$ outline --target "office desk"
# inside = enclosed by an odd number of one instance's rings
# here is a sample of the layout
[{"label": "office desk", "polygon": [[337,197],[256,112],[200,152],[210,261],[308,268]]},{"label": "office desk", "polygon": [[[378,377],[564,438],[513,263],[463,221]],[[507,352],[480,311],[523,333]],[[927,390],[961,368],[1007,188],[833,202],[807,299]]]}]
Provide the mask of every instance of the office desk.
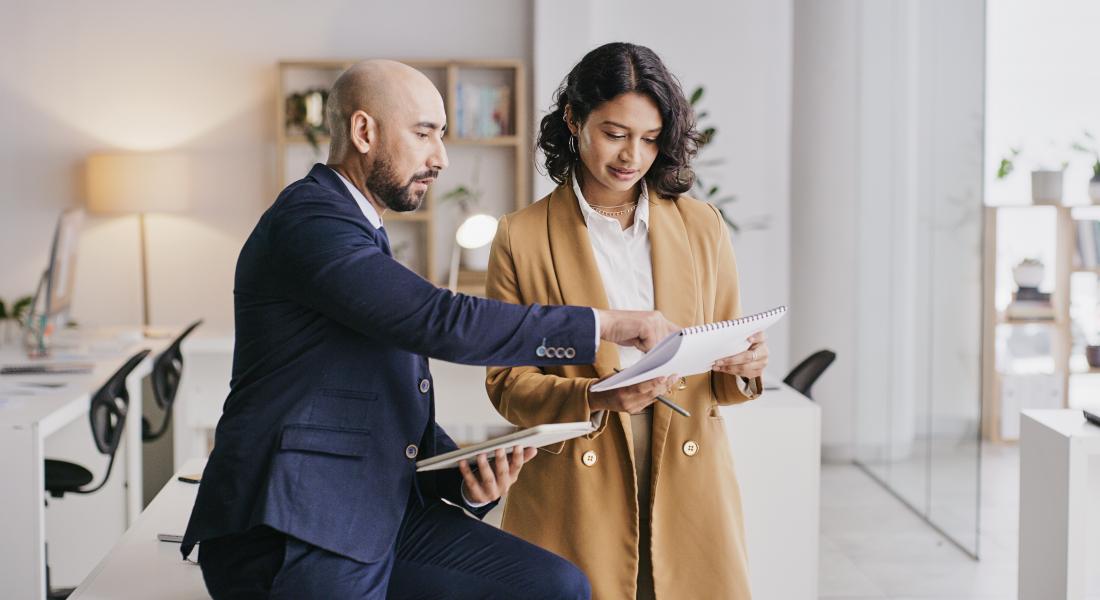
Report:
[{"label": "office desk", "polygon": [[[138,519],[109,553],[70,596],[71,600],[209,600],[198,565],[181,559],[178,544],[157,541],[157,534],[164,533],[183,535],[197,493],[198,485],[181,483],[174,476],[157,495]],[[205,465],[205,459],[193,459],[186,462],[176,475],[201,473]],[[191,560],[196,559],[197,551],[192,553]]]},{"label": "office desk", "polygon": [[[91,396],[128,358],[144,347],[153,351],[127,378],[126,384],[130,397],[129,411],[116,472],[112,477],[123,475],[126,480],[126,508],[127,524],[134,522],[142,510],[141,431],[142,379],[150,373],[153,357],[170,343],[170,339],[144,340],[135,335],[124,335],[120,329],[64,332],[58,336],[58,347],[54,357],[40,362],[88,362],[94,365],[91,373],[67,375],[0,375],[0,480],[3,484],[3,505],[0,509],[0,538],[5,542],[0,548],[0,587],[7,598],[45,598],[45,539],[44,440],[72,421],[87,419]],[[19,346],[0,347],[0,364],[24,364],[30,362]],[[64,387],[54,389],[32,388],[21,384],[66,382]],[[19,395],[30,389],[34,395]]]}]

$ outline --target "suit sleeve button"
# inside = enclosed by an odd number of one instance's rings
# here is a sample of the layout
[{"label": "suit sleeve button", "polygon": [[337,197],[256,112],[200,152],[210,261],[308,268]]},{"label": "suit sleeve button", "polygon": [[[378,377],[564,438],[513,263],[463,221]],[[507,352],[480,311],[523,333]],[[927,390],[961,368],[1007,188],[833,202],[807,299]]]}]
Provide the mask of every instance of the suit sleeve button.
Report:
[{"label": "suit sleeve button", "polygon": [[565,358],[570,359],[574,358],[576,354],[575,349],[571,347],[565,349]]}]

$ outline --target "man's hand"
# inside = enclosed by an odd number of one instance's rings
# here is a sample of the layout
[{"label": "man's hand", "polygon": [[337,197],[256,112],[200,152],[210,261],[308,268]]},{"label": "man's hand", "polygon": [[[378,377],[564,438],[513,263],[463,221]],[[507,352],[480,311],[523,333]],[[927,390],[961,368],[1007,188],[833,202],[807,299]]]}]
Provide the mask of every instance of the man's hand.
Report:
[{"label": "man's hand", "polygon": [[504,449],[496,450],[494,463],[490,466],[486,453],[477,454],[478,471],[476,475],[466,461],[459,462],[459,469],[463,477],[462,492],[467,500],[475,504],[481,504],[497,500],[503,495],[517,479],[523,464],[534,457],[537,452],[536,448],[516,446],[509,456]]},{"label": "man's hand", "polygon": [[600,338],[624,346],[632,346],[644,352],[648,351],[667,336],[680,331],[680,327],[669,321],[659,311],[639,311],[599,310]]},{"label": "man's hand", "polygon": [[761,376],[767,364],[769,352],[766,342],[766,338],[764,332],[759,332],[748,338],[751,346],[746,351],[717,360],[712,366],[712,370],[729,374],[742,376],[747,379],[752,379]]},{"label": "man's hand", "polygon": [[659,377],[632,385],[601,392],[589,392],[589,405],[592,410],[607,410],[637,414],[656,401],[656,396],[669,393],[679,378],[676,374],[666,377]]}]

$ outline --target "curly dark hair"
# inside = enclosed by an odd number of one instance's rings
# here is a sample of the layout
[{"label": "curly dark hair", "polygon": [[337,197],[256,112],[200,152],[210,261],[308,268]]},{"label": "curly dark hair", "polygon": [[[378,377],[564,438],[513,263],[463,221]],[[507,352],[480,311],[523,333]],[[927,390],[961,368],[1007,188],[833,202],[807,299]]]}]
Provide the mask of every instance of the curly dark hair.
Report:
[{"label": "curly dark hair", "polygon": [[658,154],[646,177],[649,187],[664,199],[674,199],[692,188],[696,177],[690,163],[698,151],[700,135],[696,129],[694,113],[676,77],[670,73],[658,56],[647,47],[625,42],[614,42],[597,47],[585,55],[573,68],[555,93],[555,103],[540,124],[536,145],[545,154],[544,169],[552,180],[560,185],[568,181],[580,158],[570,150],[569,139],[572,135],[564,119],[566,107],[570,107],[573,120],[578,125],[583,124],[591,112],[603,103],[630,91],[646,95],[656,103],[662,119],[662,128],[657,140]]}]

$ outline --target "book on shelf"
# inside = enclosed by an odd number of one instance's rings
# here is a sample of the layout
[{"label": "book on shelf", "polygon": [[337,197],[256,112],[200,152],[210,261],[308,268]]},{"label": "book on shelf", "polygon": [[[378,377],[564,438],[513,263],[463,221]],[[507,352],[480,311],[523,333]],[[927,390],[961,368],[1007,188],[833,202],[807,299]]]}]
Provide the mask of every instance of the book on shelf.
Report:
[{"label": "book on shelf", "polygon": [[1076,222],[1077,232],[1077,238],[1075,262],[1079,268],[1090,269],[1100,268],[1100,220],[1082,220]]},{"label": "book on shelf", "polygon": [[1051,294],[1048,292],[1042,292],[1036,287],[1020,286],[1014,294],[1014,301],[1033,302],[1040,302],[1049,304],[1051,301]]},{"label": "book on shelf", "polygon": [[458,138],[488,138],[512,135],[511,115],[511,89],[507,86],[492,86],[463,83],[458,83],[456,87],[456,113],[454,135]]},{"label": "book on shelf", "polygon": [[1052,303],[1048,300],[1044,301],[1038,300],[1015,300],[1007,306],[1005,313],[1005,318],[1012,320],[1055,320],[1055,314]]}]

